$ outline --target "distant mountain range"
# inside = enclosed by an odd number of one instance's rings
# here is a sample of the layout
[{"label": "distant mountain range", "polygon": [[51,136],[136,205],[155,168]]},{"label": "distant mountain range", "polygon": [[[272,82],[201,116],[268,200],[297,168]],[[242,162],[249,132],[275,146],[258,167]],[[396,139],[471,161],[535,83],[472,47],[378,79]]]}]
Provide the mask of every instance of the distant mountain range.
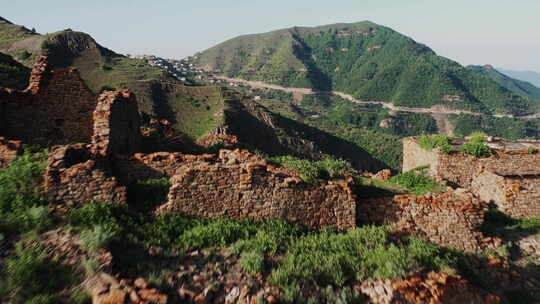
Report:
[{"label": "distant mountain range", "polygon": [[468,68],[489,77],[500,85],[506,88],[511,91],[531,98],[540,100],[540,88],[534,85],[529,82],[520,80],[513,78],[489,65],[483,66],[469,66]]},{"label": "distant mountain range", "polygon": [[481,73],[468,69],[453,61],[438,55],[428,47],[391,29],[368,21],[349,24],[337,24],[315,27],[295,27],[262,34],[247,35],[234,38],[198,54],[198,66],[229,76],[251,80],[257,80],[292,87],[304,87],[325,91],[338,91],[348,93],[361,100],[391,101],[396,105],[414,107],[429,107],[440,104],[453,108],[466,109],[489,114],[512,114],[517,115],[536,113],[539,108],[539,104],[520,94],[515,93]]},{"label": "distant mountain range", "polygon": [[540,87],[540,74],[539,72],[531,71],[522,71],[506,69],[501,68],[497,68],[497,70],[511,77],[519,80],[528,82],[536,86],[536,87]]}]

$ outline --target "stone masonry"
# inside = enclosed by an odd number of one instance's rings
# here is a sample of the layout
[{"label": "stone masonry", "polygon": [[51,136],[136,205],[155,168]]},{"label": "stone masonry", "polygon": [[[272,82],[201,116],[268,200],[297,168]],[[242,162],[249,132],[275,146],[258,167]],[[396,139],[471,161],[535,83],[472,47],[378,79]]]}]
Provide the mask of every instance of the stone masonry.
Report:
[{"label": "stone masonry", "polygon": [[495,203],[501,211],[511,216],[519,218],[540,216],[540,153],[525,150],[503,149],[493,149],[493,156],[486,158],[477,158],[473,156],[456,152],[448,154],[435,149],[428,151],[420,147],[413,138],[407,138],[403,140],[404,150],[403,170],[408,171],[421,166],[429,166],[429,174],[440,181],[446,181],[452,186],[467,189],[484,201]]},{"label": "stone masonry", "polygon": [[127,91],[108,91],[101,94],[98,98],[98,102],[95,110],[93,114],[93,132],[92,141],[101,155],[120,154],[129,155],[139,151],[141,138],[140,131],[140,121],[137,103],[134,94]]},{"label": "stone masonry", "polygon": [[43,56],[38,58],[32,72],[29,87],[23,91],[16,91],[8,89],[0,89],[0,118],[2,118],[0,135],[12,139],[21,140],[29,144],[51,145],[78,142],[89,142],[92,135],[93,125],[92,115],[97,103],[97,97],[89,90],[81,79],[78,72],[75,68],[58,69],[53,71],[49,68],[47,57]]},{"label": "stone masonry", "polygon": [[0,136],[0,169],[6,166],[13,160],[18,156],[22,154],[23,152],[22,142],[20,141],[8,140]]},{"label": "stone masonry", "polygon": [[92,202],[125,203],[127,198],[126,187],[120,186],[116,178],[111,174],[109,160],[92,154],[92,149],[91,145],[81,144],[58,146],[53,147],[49,156],[47,169],[45,175],[45,194],[48,200],[56,206],[63,206],[70,207],[87,203]]},{"label": "stone masonry", "polygon": [[283,218],[312,228],[327,226],[335,226],[340,229],[348,229],[356,227],[356,199],[350,184],[353,180],[330,182],[319,185],[312,185],[304,182],[292,172],[270,165],[246,151],[237,151],[220,150],[219,162],[188,166],[180,169],[171,180],[172,185],[168,197],[168,202],[159,208],[159,212],[172,212],[204,218],[248,218],[259,220],[274,218]]},{"label": "stone masonry", "polygon": [[480,231],[480,227],[484,220],[484,215],[487,205],[470,195],[457,195],[452,192],[430,193],[422,196],[410,195],[399,195],[392,197],[369,199],[358,204],[359,221],[377,224],[389,224],[396,231],[421,237],[443,246],[475,253],[484,247],[499,244],[497,239],[484,238]]}]

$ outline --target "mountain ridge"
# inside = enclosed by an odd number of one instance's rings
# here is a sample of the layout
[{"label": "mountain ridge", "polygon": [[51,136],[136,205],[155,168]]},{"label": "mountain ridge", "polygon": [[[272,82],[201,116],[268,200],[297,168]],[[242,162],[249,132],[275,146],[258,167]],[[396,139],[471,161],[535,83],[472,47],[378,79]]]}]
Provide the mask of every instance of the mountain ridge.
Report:
[{"label": "mountain ridge", "polygon": [[391,29],[371,22],[361,22],[344,24],[340,23],[318,27],[295,27],[259,34],[244,35],[230,39],[198,54],[196,62],[200,67],[231,77],[262,81],[292,87],[304,87],[327,91],[338,90],[365,100],[387,100],[402,106],[413,106],[430,107],[437,104],[447,104],[452,107],[497,114],[530,114],[538,112],[538,105],[520,95],[516,94],[493,81],[465,68],[454,61],[437,55],[431,48]]}]

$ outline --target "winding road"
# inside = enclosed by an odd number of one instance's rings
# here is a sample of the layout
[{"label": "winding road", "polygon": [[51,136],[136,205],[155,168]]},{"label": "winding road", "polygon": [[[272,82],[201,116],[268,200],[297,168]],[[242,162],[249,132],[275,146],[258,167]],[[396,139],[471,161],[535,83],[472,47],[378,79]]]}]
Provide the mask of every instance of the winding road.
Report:
[{"label": "winding road", "polygon": [[479,116],[483,115],[501,118],[514,118],[527,120],[540,118],[540,113],[530,115],[518,116],[508,114],[492,115],[466,110],[452,109],[444,105],[435,105],[429,108],[422,108],[398,106],[395,105],[390,102],[378,101],[365,101],[354,98],[352,95],[337,91],[325,92],[317,91],[307,88],[294,88],[288,87],[256,81],[252,81],[236,78],[232,78],[218,75],[214,75],[214,78],[226,81],[230,83],[236,83],[255,88],[263,89],[262,88],[277,90],[289,93],[292,93],[296,100],[299,95],[320,94],[333,94],[355,103],[362,104],[372,104],[381,105],[382,107],[391,111],[401,112],[420,113],[431,114],[436,121],[438,129],[445,134],[452,135],[454,129],[449,120],[447,115],[458,114],[465,114]]}]

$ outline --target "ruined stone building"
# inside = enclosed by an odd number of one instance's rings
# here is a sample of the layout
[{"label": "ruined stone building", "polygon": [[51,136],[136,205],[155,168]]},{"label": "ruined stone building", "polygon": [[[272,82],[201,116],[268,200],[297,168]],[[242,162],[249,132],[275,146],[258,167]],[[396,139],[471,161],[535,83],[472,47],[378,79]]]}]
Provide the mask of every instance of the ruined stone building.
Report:
[{"label": "ruined stone building", "polygon": [[467,189],[482,200],[496,204],[500,211],[517,218],[540,216],[540,153],[533,149],[540,149],[540,142],[507,142],[501,141],[488,144],[494,153],[490,158],[479,158],[463,153],[444,153],[436,149],[429,151],[424,149],[417,144],[414,138],[406,138],[403,142],[404,151],[403,170],[407,171],[424,166],[429,166],[429,174],[440,181],[445,181],[452,186]]}]

